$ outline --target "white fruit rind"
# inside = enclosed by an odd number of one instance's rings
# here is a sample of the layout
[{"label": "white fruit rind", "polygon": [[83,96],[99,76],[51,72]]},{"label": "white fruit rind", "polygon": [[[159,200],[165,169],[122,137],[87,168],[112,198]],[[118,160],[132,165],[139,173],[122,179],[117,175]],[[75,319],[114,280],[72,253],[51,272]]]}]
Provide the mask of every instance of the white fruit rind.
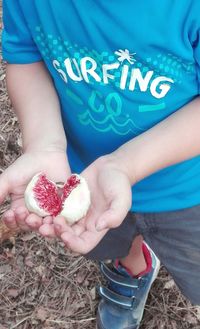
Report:
[{"label": "white fruit rind", "polygon": [[[42,207],[41,209],[34,195],[34,191],[33,190],[35,186],[37,183],[37,181],[42,173],[37,173],[32,179],[27,186],[27,187],[24,194],[25,202],[26,206],[30,212],[32,212],[38,215],[39,216],[44,217],[50,215],[49,212],[45,211]],[[57,185],[55,183],[51,181],[55,186]]]},{"label": "white fruit rind", "polygon": [[85,216],[90,206],[91,201],[90,192],[87,183],[85,179],[79,175],[76,174],[76,175],[80,181],[79,185],[75,188],[72,191],[69,195],[65,200],[63,204],[63,208],[60,214],[61,216],[65,217],[66,221],[71,225],[79,220]]}]

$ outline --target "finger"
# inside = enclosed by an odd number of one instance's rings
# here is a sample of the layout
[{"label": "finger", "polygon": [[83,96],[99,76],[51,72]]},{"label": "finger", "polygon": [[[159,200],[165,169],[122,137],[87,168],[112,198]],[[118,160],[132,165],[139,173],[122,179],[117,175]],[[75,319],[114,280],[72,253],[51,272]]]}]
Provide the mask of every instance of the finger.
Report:
[{"label": "finger", "polygon": [[109,209],[107,210],[101,215],[99,217],[96,224],[96,230],[99,231],[106,229],[115,228],[119,226],[123,221],[126,216],[128,211],[130,207],[130,203],[128,199],[126,198],[121,198],[121,195],[120,197],[116,197],[111,204]]},{"label": "finger", "polygon": [[99,242],[102,238],[107,232],[109,230],[103,230],[105,231],[97,232],[92,232],[86,231],[80,236],[73,235],[67,232],[64,232],[61,236],[62,241],[64,242],[66,246],[74,252],[76,253],[85,254],[92,250]]},{"label": "finger", "polygon": [[30,230],[29,226],[27,225],[25,221],[27,217],[29,214],[28,210],[24,207],[20,207],[14,210],[15,214],[15,219],[17,224],[20,228],[21,229],[25,231]]},{"label": "finger", "polygon": [[2,218],[5,224],[9,229],[14,230],[18,229],[18,226],[15,219],[15,214],[13,210],[10,209],[8,210],[3,214],[3,218]]},{"label": "finger", "polygon": [[29,229],[37,231],[42,224],[42,218],[38,216],[35,214],[31,213],[30,216],[29,214],[25,221],[29,228]]},{"label": "finger", "polygon": [[73,231],[76,236],[80,236],[85,230],[86,229],[84,224],[83,223],[79,223],[79,222],[77,223],[72,226]]},{"label": "finger", "polygon": [[3,203],[7,196],[8,196],[9,192],[9,185],[7,177],[8,176],[4,173],[3,172],[0,176],[0,204]]},{"label": "finger", "polygon": [[54,225],[52,224],[44,224],[42,225],[41,225],[39,229],[38,230],[38,231],[42,236],[51,238],[55,238],[56,236],[55,230],[54,229]]},{"label": "finger", "polygon": [[54,219],[55,232],[59,237],[62,233],[67,232],[71,234],[74,234],[78,236],[85,230],[84,222],[82,221],[78,221],[80,222],[73,224],[75,225],[70,226],[63,217],[59,216]]},{"label": "finger", "polygon": [[53,224],[53,218],[50,216],[46,216],[48,217],[43,218],[42,222],[43,220],[43,224]]},{"label": "finger", "polygon": [[55,232],[57,236],[59,236],[63,233],[67,231],[68,232],[71,234],[74,234],[72,227],[69,225],[67,223],[64,217],[60,216],[56,217],[53,221]]}]

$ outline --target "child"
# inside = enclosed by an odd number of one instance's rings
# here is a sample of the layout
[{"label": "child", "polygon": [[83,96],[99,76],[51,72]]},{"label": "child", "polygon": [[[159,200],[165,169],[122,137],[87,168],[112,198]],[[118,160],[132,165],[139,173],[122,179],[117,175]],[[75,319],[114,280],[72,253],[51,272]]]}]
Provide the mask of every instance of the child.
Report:
[{"label": "child", "polygon": [[[169,271],[184,294],[195,304],[200,304],[200,241],[199,237],[200,231],[200,100],[199,96],[200,66],[200,0],[129,1],[55,0],[4,0],[3,9],[4,20],[3,43],[3,56],[7,63],[7,81],[8,91],[20,123],[23,137],[23,155],[0,176],[0,203],[11,194],[11,208],[4,215],[5,222],[10,228],[35,229],[45,236],[59,237],[70,249],[94,259],[113,259],[112,266],[101,263],[101,269],[108,282],[108,287],[100,287],[101,300],[97,316],[97,327],[103,329],[139,328],[147,295],[159,269],[159,262],[156,254]],[[85,177],[91,190],[92,204],[89,215],[70,228],[61,217],[54,218],[48,217],[42,219],[28,211],[24,205],[23,194],[29,179],[42,170],[54,181],[65,181],[72,171],[80,173]]]}]

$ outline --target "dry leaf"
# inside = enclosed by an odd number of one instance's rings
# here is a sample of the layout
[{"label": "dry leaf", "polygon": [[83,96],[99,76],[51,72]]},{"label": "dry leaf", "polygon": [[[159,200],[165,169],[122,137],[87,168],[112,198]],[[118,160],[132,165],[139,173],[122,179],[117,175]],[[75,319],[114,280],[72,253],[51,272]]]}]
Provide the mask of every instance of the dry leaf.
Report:
[{"label": "dry leaf", "polygon": [[38,307],[36,314],[36,318],[43,322],[47,319],[48,315],[48,311],[42,307],[40,307],[39,309]]},{"label": "dry leaf", "polygon": [[197,318],[200,322],[200,306],[196,306],[195,309],[197,316]]},{"label": "dry leaf", "polygon": [[11,297],[17,297],[19,294],[19,290],[15,289],[8,289],[7,291],[7,295]]},{"label": "dry leaf", "polygon": [[194,325],[198,324],[198,320],[193,316],[194,315],[189,313],[187,314],[186,315],[184,318],[185,320],[188,324],[193,324]]},{"label": "dry leaf", "polygon": [[26,266],[31,267],[31,268],[35,266],[35,265],[32,261],[30,257],[26,257],[24,262]]},{"label": "dry leaf", "polygon": [[96,298],[96,289],[94,286],[90,291],[90,293],[92,300],[95,300]]},{"label": "dry leaf", "polygon": [[5,274],[6,272],[6,274],[12,272],[12,267],[9,265],[1,265],[0,268],[0,273],[1,273]]},{"label": "dry leaf", "polygon": [[175,285],[175,283],[173,279],[172,279],[168,281],[167,281],[164,286],[163,288],[167,290],[168,290],[174,287]]},{"label": "dry leaf", "polygon": [[0,77],[0,81],[3,81],[5,79],[6,75],[7,74],[2,74]]},{"label": "dry leaf", "polygon": [[35,267],[36,272],[41,276],[44,276],[46,268],[46,267],[42,265],[38,265],[40,266]]},{"label": "dry leaf", "polygon": [[79,284],[83,283],[84,280],[86,276],[86,274],[80,271],[79,271],[76,277],[76,280]]},{"label": "dry leaf", "polygon": [[27,241],[29,241],[33,239],[36,235],[34,232],[30,232],[32,233],[27,233],[22,236],[21,239],[26,242]]}]

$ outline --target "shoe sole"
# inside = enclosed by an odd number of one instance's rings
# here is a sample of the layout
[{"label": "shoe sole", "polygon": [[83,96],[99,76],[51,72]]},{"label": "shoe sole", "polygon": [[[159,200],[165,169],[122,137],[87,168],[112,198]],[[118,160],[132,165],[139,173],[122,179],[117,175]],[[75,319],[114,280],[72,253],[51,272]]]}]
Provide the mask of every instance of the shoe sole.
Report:
[{"label": "shoe sole", "polygon": [[[98,327],[97,324],[95,328],[98,329],[106,329],[103,327]],[[139,325],[137,328],[133,328],[135,329],[139,329]],[[112,329],[114,329],[113,327]]]},{"label": "shoe sole", "polygon": [[[97,315],[96,327],[94,328],[99,329],[108,329],[104,327],[101,321]],[[140,325],[136,326],[138,327],[128,327],[128,329],[139,329]],[[116,329],[114,328],[108,328],[111,329]],[[125,327],[124,329],[126,329]]]},{"label": "shoe sole", "polygon": [[[106,329],[103,327],[98,327],[97,324],[95,328],[98,329]],[[135,329],[139,329],[139,325],[137,328],[133,328]],[[112,329],[114,329],[113,327]]]}]

